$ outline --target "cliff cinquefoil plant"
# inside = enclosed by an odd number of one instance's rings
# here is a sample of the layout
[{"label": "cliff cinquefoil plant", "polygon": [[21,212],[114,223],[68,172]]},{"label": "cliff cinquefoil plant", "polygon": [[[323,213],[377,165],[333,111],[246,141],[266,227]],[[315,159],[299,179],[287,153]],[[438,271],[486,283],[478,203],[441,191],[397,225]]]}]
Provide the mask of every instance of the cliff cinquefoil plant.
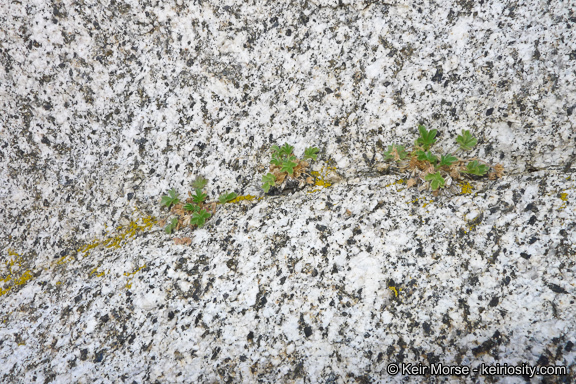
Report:
[{"label": "cliff cinquefoil plant", "polygon": [[188,226],[192,228],[204,226],[206,221],[215,213],[217,204],[224,204],[232,200],[237,197],[237,193],[231,192],[225,193],[220,196],[217,201],[206,201],[208,196],[203,190],[208,181],[200,175],[192,184],[194,194],[188,191],[188,197],[184,202],[180,202],[177,192],[173,189],[169,190],[167,195],[163,196],[161,200],[161,204],[169,209],[169,212],[173,215],[168,222],[165,228],[166,233],[170,234],[175,231],[183,227]]},{"label": "cliff cinquefoil plant", "polygon": [[[420,190],[431,188],[433,195],[438,195],[440,190],[451,186],[454,180],[459,181],[463,180],[466,175],[473,175],[477,177],[489,176],[490,181],[503,176],[503,167],[500,163],[493,167],[483,161],[476,158],[467,159],[458,157],[451,153],[435,154],[430,150],[436,141],[437,130],[433,129],[429,131],[421,124],[418,128],[420,136],[415,140],[413,149],[408,153],[403,145],[391,144],[384,153],[385,160],[396,163],[400,171],[410,171],[410,177],[407,183],[408,188],[420,184]],[[469,130],[463,130],[461,134],[457,136],[456,143],[460,146],[455,152],[470,151],[477,143],[477,139],[472,136]]]},{"label": "cliff cinquefoil plant", "polygon": [[305,172],[309,166],[308,160],[317,160],[317,154],[320,150],[314,147],[306,148],[302,160],[298,159],[293,153],[294,147],[286,143],[281,147],[274,145],[271,148],[271,157],[269,172],[262,177],[262,187],[265,193],[269,193],[271,188],[285,186],[286,182],[290,180],[295,181],[297,186],[301,187],[306,184],[313,184],[313,178]]}]

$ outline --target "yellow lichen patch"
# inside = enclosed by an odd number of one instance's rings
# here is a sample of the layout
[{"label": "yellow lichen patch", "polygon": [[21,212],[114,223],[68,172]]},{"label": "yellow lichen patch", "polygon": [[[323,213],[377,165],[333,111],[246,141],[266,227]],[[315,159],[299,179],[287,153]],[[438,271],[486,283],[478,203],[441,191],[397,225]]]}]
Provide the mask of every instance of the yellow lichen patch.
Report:
[{"label": "yellow lichen patch", "polygon": [[264,198],[262,197],[258,197],[251,195],[240,195],[242,196],[238,196],[229,202],[230,203],[237,203],[241,201],[251,201],[255,199],[257,200],[261,200]]},{"label": "yellow lichen patch", "polygon": [[[145,268],[146,268],[146,264],[145,264],[133,272],[125,272],[124,275],[128,277],[133,276],[142,269]],[[129,278],[125,286],[127,289],[131,289],[132,285],[131,282],[132,278]]]},{"label": "yellow lichen patch", "polygon": [[396,298],[397,297],[398,297],[401,290],[400,288],[397,288],[393,286],[391,286],[387,288],[394,292]]},{"label": "yellow lichen patch", "polygon": [[461,188],[461,194],[471,194],[473,190],[473,187],[467,182],[460,182],[459,184]]},{"label": "yellow lichen patch", "polygon": [[560,205],[559,210],[562,210],[566,208],[568,200],[568,194],[564,192],[562,194],[561,192],[558,196],[563,202],[561,206]]},{"label": "yellow lichen patch", "polygon": [[319,191],[324,188],[330,187],[333,184],[327,181],[329,171],[336,171],[336,167],[323,166],[320,171],[311,171],[310,174],[314,179],[314,186],[320,188],[316,188],[306,193],[314,193]]},{"label": "yellow lichen patch", "polygon": [[146,268],[146,264],[145,264],[136,270],[132,272],[126,272],[125,271],[124,276],[132,276],[134,275],[141,270],[141,269]]},{"label": "yellow lichen patch", "polygon": [[396,181],[395,181],[384,186],[384,188],[385,188],[395,185],[407,183],[406,182],[404,179],[400,179]]},{"label": "yellow lichen patch", "polygon": [[95,267],[90,273],[89,276],[101,277],[105,276],[106,272],[107,271],[103,271],[99,273],[97,273],[99,267]]},{"label": "yellow lichen patch", "polygon": [[10,285],[0,288],[0,296],[8,293],[13,287],[24,285],[34,277],[30,270],[23,271],[23,267],[22,265],[23,261],[21,255],[10,249],[8,251],[9,258],[5,261],[5,265],[7,270],[7,275],[0,280],[1,283],[7,283],[12,282],[12,285]]},{"label": "yellow lichen patch", "polygon": [[427,206],[429,204],[434,202],[434,200],[429,200],[429,202],[425,202],[422,206],[423,208]]},{"label": "yellow lichen patch", "polygon": [[[150,216],[132,221],[126,226],[120,226],[116,228],[117,234],[109,236],[103,240],[96,239],[91,242],[80,247],[77,251],[85,256],[89,255],[91,250],[101,245],[107,248],[119,248],[126,243],[126,239],[135,237],[137,233],[151,229],[157,220],[151,216]],[[141,224],[137,223],[141,219]]]},{"label": "yellow lichen patch", "polygon": [[57,265],[61,265],[71,261],[74,259],[72,256],[64,256],[66,257],[62,257],[56,261],[56,263]]}]

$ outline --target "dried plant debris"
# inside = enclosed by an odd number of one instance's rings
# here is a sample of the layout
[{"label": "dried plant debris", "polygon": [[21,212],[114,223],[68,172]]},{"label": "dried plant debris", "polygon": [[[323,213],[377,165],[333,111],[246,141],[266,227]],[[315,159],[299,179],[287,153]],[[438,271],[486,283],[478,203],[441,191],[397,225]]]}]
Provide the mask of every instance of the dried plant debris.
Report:
[{"label": "dried plant debris", "polygon": [[314,177],[308,171],[310,164],[307,160],[317,160],[318,148],[312,147],[306,148],[303,159],[298,159],[293,152],[294,148],[286,143],[281,147],[273,144],[271,151],[272,158],[270,162],[269,172],[262,177],[262,187],[265,193],[269,195],[277,195],[284,194],[301,189],[308,185],[314,184]]},{"label": "dried plant debris", "polygon": [[[393,162],[394,166],[389,168],[401,173],[409,172],[407,187],[417,187],[421,191],[430,189],[435,197],[442,191],[449,191],[456,194],[459,190],[455,182],[462,182],[466,179],[476,179],[486,176],[491,180],[502,177],[504,173],[504,168],[500,163],[493,166],[477,158],[462,158],[450,153],[443,154],[433,153],[430,149],[436,142],[437,130],[433,129],[429,131],[422,124],[418,128],[420,135],[416,140],[413,148],[409,153],[403,145],[391,144],[384,153],[385,160]],[[459,147],[455,152],[470,151],[477,143],[477,139],[472,136],[469,130],[463,130],[456,140]]]}]

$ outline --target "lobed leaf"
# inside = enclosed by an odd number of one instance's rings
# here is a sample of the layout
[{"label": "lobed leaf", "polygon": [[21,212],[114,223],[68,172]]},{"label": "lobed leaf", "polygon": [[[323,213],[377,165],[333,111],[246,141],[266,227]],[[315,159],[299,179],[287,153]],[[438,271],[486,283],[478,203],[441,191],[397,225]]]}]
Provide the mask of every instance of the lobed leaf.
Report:
[{"label": "lobed leaf", "polygon": [[458,160],[458,159],[450,154],[446,154],[448,155],[441,155],[441,159],[439,164],[437,165],[440,167],[445,166],[449,167],[450,166]]},{"label": "lobed leaf", "polygon": [[199,210],[200,208],[199,206],[195,204],[188,203],[184,205],[184,209],[190,212],[195,212]]},{"label": "lobed leaf", "polygon": [[293,161],[297,159],[293,156],[291,158],[282,162],[282,166],[280,170],[282,172],[286,172],[290,175],[294,174],[293,173],[293,168],[297,166],[297,163]]},{"label": "lobed leaf", "polygon": [[198,189],[195,190],[195,195],[192,195],[192,198],[194,202],[199,204],[204,202],[207,196],[207,194],[203,193],[202,190]]},{"label": "lobed leaf", "polygon": [[178,223],[178,219],[177,218],[173,218],[169,224],[165,227],[165,231],[167,234],[171,234],[176,227]]},{"label": "lobed leaf", "polygon": [[205,224],[205,220],[209,218],[211,214],[204,210],[200,210],[199,212],[195,212],[192,216],[190,224],[196,225],[200,228],[201,227]]},{"label": "lobed leaf", "polygon": [[226,193],[222,194],[219,198],[220,203],[223,204],[224,204],[236,198],[237,196],[237,194],[233,192],[229,193]]},{"label": "lobed leaf", "polygon": [[420,133],[420,137],[416,140],[416,144],[421,146],[425,149],[423,150],[428,150],[436,141],[435,137],[437,133],[437,130],[433,129],[429,131],[427,131],[425,127],[421,124],[418,128]]},{"label": "lobed leaf", "polygon": [[262,177],[263,187],[263,189],[267,194],[271,186],[272,188],[275,184],[276,178],[274,174],[270,173],[268,173]]},{"label": "lobed leaf", "polygon": [[172,205],[176,205],[179,201],[178,196],[175,190],[171,189],[168,193],[168,195],[163,196],[161,200],[161,205],[165,205],[168,209]]},{"label": "lobed leaf", "polygon": [[385,160],[393,160],[397,161],[400,160],[404,160],[407,156],[407,154],[405,150],[405,146],[393,144],[388,146],[388,149],[384,153]]},{"label": "lobed leaf", "polygon": [[418,157],[418,160],[423,161],[427,161],[431,163],[432,164],[436,164],[438,158],[429,151],[426,152],[422,151],[418,151],[417,153]]},{"label": "lobed leaf", "polygon": [[317,160],[317,154],[319,151],[319,149],[315,147],[311,147],[305,149],[304,159],[311,158],[309,159]]},{"label": "lobed leaf", "polygon": [[295,147],[291,146],[287,143],[285,143],[280,149],[280,154],[281,156],[283,155],[288,156],[293,153],[294,148]]},{"label": "lobed leaf", "polygon": [[468,163],[465,170],[460,171],[466,173],[473,174],[478,176],[482,176],[488,172],[489,168],[489,167],[485,165],[480,163],[476,160],[475,160]]},{"label": "lobed leaf", "polygon": [[458,135],[456,141],[460,146],[461,149],[465,150],[469,150],[477,144],[477,139],[475,138],[471,135],[469,130],[462,130],[462,135]]},{"label": "lobed leaf", "polygon": [[208,181],[208,180],[202,177],[203,176],[198,176],[192,183],[192,187],[197,190],[199,189],[202,190],[206,185]]},{"label": "lobed leaf", "polygon": [[440,172],[437,172],[433,174],[428,174],[424,177],[426,181],[430,181],[430,185],[433,191],[435,191],[445,186],[445,179],[441,176]]}]

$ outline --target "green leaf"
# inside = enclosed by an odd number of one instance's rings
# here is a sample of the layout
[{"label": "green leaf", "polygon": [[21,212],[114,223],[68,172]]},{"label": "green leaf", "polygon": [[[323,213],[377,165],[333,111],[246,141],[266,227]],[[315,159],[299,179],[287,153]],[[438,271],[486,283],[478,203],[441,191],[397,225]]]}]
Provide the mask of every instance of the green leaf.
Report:
[{"label": "green leaf", "polygon": [[199,206],[195,204],[188,203],[184,205],[184,209],[185,209],[190,212],[195,212],[199,210],[200,208]]},{"label": "green leaf", "polygon": [[437,133],[437,130],[433,129],[429,131],[427,131],[425,127],[421,124],[418,128],[420,133],[420,137],[415,141],[416,145],[420,145],[425,149],[423,150],[428,150],[436,141],[435,137]]},{"label": "green leaf", "polygon": [[168,209],[172,205],[176,205],[179,201],[178,196],[175,190],[171,189],[168,193],[168,195],[163,196],[161,200],[161,204],[166,206]]},{"label": "green leaf", "polygon": [[199,227],[201,227],[205,224],[205,220],[209,218],[211,214],[204,210],[200,210],[199,212],[195,212],[192,216],[191,220],[191,224],[196,225]]},{"label": "green leaf", "polygon": [[208,181],[208,180],[202,177],[203,176],[198,176],[194,182],[192,183],[192,187],[197,190],[199,189],[202,190],[206,185]]},{"label": "green leaf", "polygon": [[445,186],[445,179],[441,176],[440,172],[437,172],[433,174],[428,174],[424,177],[426,181],[430,181],[430,185],[433,191],[437,190]]},{"label": "green leaf", "polygon": [[236,198],[237,196],[237,194],[233,192],[229,193],[226,193],[222,194],[219,198],[220,203],[223,204],[224,204]]},{"label": "green leaf", "polygon": [[477,139],[475,138],[471,135],[469,130],[462,130],[462,135],[458,135],[456,140],[458,144],[459,144],[461,149],[465,150],[469,150],[477,144]]},{"label": "green leaf", "polygon": [[271,164],[279,166],[281,165],[282,161],[278,153],[274,153],[272,158],[270,162]]},{"label": "green leaf", "polygon": [[203,193],[201,189],[196,189],[195,191],[195,195],[192,195],[193,201],[196,203],[203,203],[205,200],[207,196],[207,194]]},{"label": "green leaf", "polygon": [[489,167],[483,164],[481,164],[476,160],[469,162],[466,167],[466,170],[462,170],[461,172],[466,173],[475,174],[473,175],[481,176],[485,175],[488,171]]},{"label": "green leaf", "polygon": [[317,160],[317,154],[319,151],[319,149],[315,147],[311,147],[305,149],[304,159],[311,158],[309,159]]},{"label": "green leaf", "polygon": [[280,170],[282,172],[286,172],[290,175],[292,176],[293,172],[293,168],[297,166],[297,162],[292,161],[297,159],[293,156],[292,155],[289,159],[285,160],[282,162],[282,166]]},{"label": "green leaf", "polygon": [[265,193],[269,193],[268,192],[270,188],[271,187],[275,185],[276,178],[272,173],[268,173],[262,177],[263,186],[262,186]]},{"label": "green leaf", "polygon": [[295,147],[291,146],[287,143],[285,143],[280,149],[280,155],[288,156],[293,153],[294,148]]},{"label": "green leaf", "polygon": [[417,151],[418,156],[418,160],[423,161],[427,161],[431,163],[432,164],[436,164],[438,158],[429,151],[425,152],[421,151]]},{"label": "green leaf", "polygon": [[407,154],[405,150],[405,146],[393,144],[388,146],[388,150],[384,152],[385,161],[386,160],[396,160],[396,156],[399,157],[399,160],[404,160],[407,156]]},{"label": "green leaf", "polygon": [[458,159],[450,154],[445,155],[441,155],[441,159],[439,165],[438,163],[438,167],[447,166],[449,167],[450,166],[455,162],[458,160]]},{"label": "green leaf", "polygon": [[274,145],[271,147],[271,151],[273,155],[276,154],[278,154],[280,150],[280,147],[278,145]]},{"label": "green leaf", "polygon": [[165,227],[165,231],[167,234],[171,234],[176,227],[178,223],[178,219],[177,218],[173,218],[169,224]]}]

